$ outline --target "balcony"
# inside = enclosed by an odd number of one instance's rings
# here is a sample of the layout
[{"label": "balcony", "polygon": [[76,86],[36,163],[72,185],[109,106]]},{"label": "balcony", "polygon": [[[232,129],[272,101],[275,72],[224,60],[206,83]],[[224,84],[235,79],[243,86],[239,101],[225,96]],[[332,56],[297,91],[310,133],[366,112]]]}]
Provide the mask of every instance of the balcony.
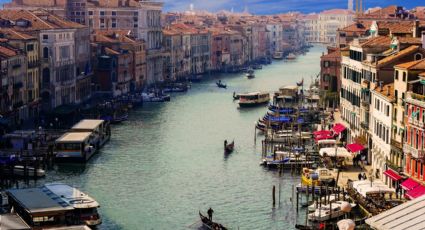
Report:
[{"label": "balcony", "polygon": [[418,157],[419,159],[419,153],[420,151],[411,146],[407,144],[403,145],[403,152],[409,154],[409,152],[412,156],[412,157],[417,159]]},{"label": "balcony", "polygon": [[395,171],[395,172],[399,172],[399,173],[403,171],[403,168],[393,163],[389,160],[386,160],[386,164],[388,167],[389,168]]},{"label": "balcony", "polygon": [[424,122],[415,118],[409,117],[408,119],[408,123],[411,125],[418,126],[416,127],[423,128],[424,126]]},{"label": "balcony", "polygon": [[418,100],[424,102],[425,102],[425,96],[423,95],[410,92],[408,92],[408,97],[410,95],[410,97],[411,98],[407,97],[409,99]]},{"label": "balcony", "polygon": [[391,147],[395,148],[397,151],[401,152],[403,151],[403,147],[402,143],[401,143],[394,139],[391,139]]},{"label": "balcony", "polygon": [[365,129],[366,130],[370,129],[369,128],[369,123],[364,121],[365,122],[361,122],[360,124],[361,128]]},{"label": "balcony", "polygon": [[27,66],[28,69],[33,68],[34,68],[38,67],[40,63],[38,61],[34,61],[32,62],[28,62],[28,68]]}]

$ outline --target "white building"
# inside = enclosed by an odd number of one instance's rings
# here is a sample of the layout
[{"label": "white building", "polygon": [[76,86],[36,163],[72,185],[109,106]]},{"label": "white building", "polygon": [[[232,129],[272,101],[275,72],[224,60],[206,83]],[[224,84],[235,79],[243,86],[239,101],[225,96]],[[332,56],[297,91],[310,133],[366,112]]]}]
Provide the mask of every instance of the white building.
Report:
[{"label": "white building", "polygon": [[354,12],[350,10],[340,9],[334,9],[330,10],[324,11],[316,15],[309,15],[305,18],[306,24],[306,38],[307,42],[313,43],[317,43],[336,44],[337,32],[338,28],[343,28],[353,23],[354,17]]},{"label": "white building", "polygon": [[282,24],[274,23],[268,23],[266,26],[267,40],[269,45],[268,49],[269,53],[269,55],[273,55],[276,52],[282,51],[282,47],[281,46],[283,38],[282,32],[283,30]]},{"label": "white building", "polygon": [[[371,95],[370,118],[369,128],[372,139],[372,167],[375,175],[378,174],[380,178],[384,181],[383,173],[386,169],[385,165],[387,160],[390,158],[391,147],[393,104],[395,98],[394,95],[394,83],[383,85],[371,90]],[[392,187],[391,181],[385,176],[385,183]]]}]

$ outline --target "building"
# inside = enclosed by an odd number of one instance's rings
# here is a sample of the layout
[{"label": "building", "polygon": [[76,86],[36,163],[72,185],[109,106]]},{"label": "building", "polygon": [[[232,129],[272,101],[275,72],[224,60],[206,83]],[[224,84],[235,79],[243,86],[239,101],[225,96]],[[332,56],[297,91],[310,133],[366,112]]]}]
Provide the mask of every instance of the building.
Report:
[{"label": "building", "polygon": [[38,39],[36,37],[23,33],[14,30],[10,28],[0,29],[0,37],[7,40],[4,41],[4,45],[8,44],[13,47],[20,50],[26,54],[27,63],[26,70],[26,77],[23,78],[24,87],[24,91],[22,96],[23,106],[20,110],[20,119],[26,120],[29,118],[37,117],[39,112],[39,108],[40,90],[39,85],[40,81],[40,76],[39,72],[40,70],[39,47]]},{"label": "building", "polygon": [[[372,167],[375,176],[384,179],[383,174],[386,168],[386,163],[389,158],[390,160],[391,144],[391,139],[393,107],[393,103],[395,99],[394,92],[394,82],[389,84],[383,85],[376,87],[370,91],[371,102],[370,105],[370,115],[369,130],[371,138],[371,142],[372,160],[371,158]],[[391,187],[395,187],[387,177],[384,181]]]},{"label": "building", "polygon": [[322,55],[320,64],[321,68],[320,77],[320,89],[322,93],[322,98],[325,105],[327,107],[337,108],[339,104],[339,94],[341,86],[341,81],[340,77],[341,69],[341,53],[340,49],[336,49],[328,48],[328,54]]},{"label": "building", "polygon": [[21,123],[26,117],[25,111],[27,111],[27,102],[25,93],[27,90],[26,80],[27,72],[27,59],[25,54],[21,51],[5,44],[0,44],[1,76],[1,84],[0,107],[0,115],[8,120],[8,125],[16,126],[21,124]]},{"label": "building", "polygon": [[305,18],[306,36],[306,41],[310,43],[314,43],[337,44],[337,30],[348,26],[352,24],[354,19],[354,12],[349,10],[341,9],[333,9],[324,11],[318,14],[313,14],[309,15]]},{"label": "building", "polygon": [[[90,86],[84,83],[90,82],[87,80],[83,81],[79,86],[82,91],[86,92],[77,100],[76,94],[77,88],[77,79],[86,79],[90,77],[91,71],[84,72],[87,68],[81,69],[84,67],[90,67],[89,57],[86,50],[88,42],[88,28],[80,24],[65,20],[44,10],[37,10],[33,11],[23,10],[1,10],[0,15],[1,19],[15,22],[13,29],[20,32],[29,34],[37,38],[39,42],[39,53],[41,61],[40,68],[41,77],[40,86],[40,93],[43,110],[48,111],[59,106],[79,103],[83,99],[88,97],[87,95],[90,89],[81,89]],[[4,24],[7,29],[10,25]],[[81,39],[76,42],[76,38]],[[78,58],[82,59],[77,61]]]},{"label": "building", "polygon": [[268,56],[272,56],[275,52],[280,52],[284,50],[282,50],[283,32],[283,25],[279,23],[275,22],[271,23],[267,23],[266,25],[267,43],[269,45],[267,54]]}]

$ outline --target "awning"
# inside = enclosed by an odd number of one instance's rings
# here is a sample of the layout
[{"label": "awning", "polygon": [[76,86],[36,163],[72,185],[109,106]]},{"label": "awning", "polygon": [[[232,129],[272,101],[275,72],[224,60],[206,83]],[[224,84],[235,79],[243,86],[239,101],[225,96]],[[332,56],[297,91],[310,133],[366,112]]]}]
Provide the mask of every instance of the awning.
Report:
[{"label": "awning", "polygon": [[346,128],[345,126],[340,123],[336,123],[333,127],[332,130],[333,130],[335,134],[339,134],[345,130]]},{"label": "awning", "polygon": [[357,152],[362,151],[364,148],[365,150],[364,146],[357,143],[351,143],[353,144],[348,144],[346,147],[349,151],[354,153]]},{"label": "awning", "polygon": [[407,192],[406,195],[409,199],[414,199],[419,197],[425,194],[425,187],[421,185],[420,185],[418,186],[417,186],[413,189]]},{"label": "awning", "polygon": [[316,137],[315,135],[315,140],[316,142],[320,140],[322,140],[331,139],[335,137],[332,135],[317,135]]},{"label": "awning", "polygon": [[419,185],[419,183],[414,180],[410,178],[409,178],[400,184],[403,189],[406,190],[411,190]]},{"label": "awning", "polygon": [[395,181],[397,181],[403,178],[398,174],[398,173],[391,169],[389,169],[385,171],[384,174],[390,178]]}]

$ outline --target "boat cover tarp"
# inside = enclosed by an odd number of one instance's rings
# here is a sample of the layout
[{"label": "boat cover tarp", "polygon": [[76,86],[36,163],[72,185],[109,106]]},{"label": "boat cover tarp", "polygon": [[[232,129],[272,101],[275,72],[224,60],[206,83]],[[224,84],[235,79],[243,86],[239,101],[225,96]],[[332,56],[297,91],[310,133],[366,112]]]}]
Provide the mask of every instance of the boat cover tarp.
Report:
[{"label": "boat cover tarp", "polygon": [[383,173],[394,181],[397,181],[403,178],[398,174],[398,173],[391,169],[389,169],[387,170]]},{"label": "boat cover tarp", "polygon": [[410,190],[414,188],[420,184],[414,180],[410,178],[409,178],[400,184],[401,186],[404,190]]},{"label": "boat cover tarp", "polygon": [[332,128],[332,130],[333,130],[335,134],[339,134],[345,130],[346,128],[345,126],[340,123],[336,123]]},{"label": "boat cover tarp", "polygon": [[291,118],[289,117],[269,117],[266,119],[272,122],[277,122],[286,123],[291,121]]},{"label": "boat cover tarp", "polygon": [[410,199],[414,199],[419,197],[425,194],[425,186],[419,185],[417,186],[411,190],[409,190],[406,194],[406,196]]},{"label": "boat cover tarp", "polygon": [[363,145],[356,143],[351,143],[353,144],[349,144],[346,146],[349,151],[354,153],[357,152],[361,151],[365,149]]},{"label": "boat cover tarp", "polygon": [[348,150],[342,147],[338,147],[337,150],[333,147],[330,148],[321,148],[319,151],[319,155],[323,157],[323,156],[334,157],[336,156],[337,157],[351,158],[353,157],[351,153],[347,151]]}]

